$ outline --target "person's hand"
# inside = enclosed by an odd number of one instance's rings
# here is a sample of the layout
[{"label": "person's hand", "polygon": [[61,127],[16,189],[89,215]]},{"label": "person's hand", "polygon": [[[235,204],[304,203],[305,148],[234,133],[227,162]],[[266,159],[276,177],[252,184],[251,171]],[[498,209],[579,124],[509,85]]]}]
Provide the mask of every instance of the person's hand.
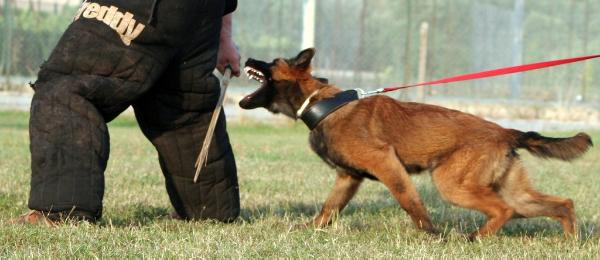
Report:
[{"label": "person's hand", "polygon": [[220,38],[220,45],[218,53],[217,62],[217,69],[223,74],[225,69],[227,65],[231,66],[232,70],[232,75],[238,77],[240,76],[240,55],[238,50],[235,44],[232,39],[232,16],[233,15],[229,14],[223,17]]},{"label": "person's hand", "polygon": [[224,73],[225,67],[230,64],[232,71],[232,75],[238,77],[240,76],[240,55],[238,50],[233,41],[229,40],[230,41],[221,41],[218,53],[217,64],[217,70],[222,73]]}]

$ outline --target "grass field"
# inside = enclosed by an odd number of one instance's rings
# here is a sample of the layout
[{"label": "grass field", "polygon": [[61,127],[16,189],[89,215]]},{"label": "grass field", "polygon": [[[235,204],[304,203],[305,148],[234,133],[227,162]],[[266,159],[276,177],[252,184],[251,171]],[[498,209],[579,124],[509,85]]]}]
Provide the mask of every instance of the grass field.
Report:
[{"label": "grass field", "polygon": [[[110,124],[112,152],[106,175],[105,213],[101,223],[53,228],[8,225],[8,220],[25,212],[29,183],[30,168],[27,125],[28,115],[22,112],[0,112],[0,258],[88,258],[159,257],[241,258],[500,258],[598,258],[600,250],[600,152],[598,145],[582,158],[572,163],[540,160],[522,152],[536,187],[545,192],[571,198],[575,201],[580,236],[576,239],[564,239],[559,223],[546,218],[511,221],[497,236],[469,243],[464,234],[472,231],[485,220],[479,213],[451,206],[440,199],[427,174],[413,177],[435,224],[444,231],[443,239],[429,236],[415,230],[409,218],[380,183],[367,181],[353,200],[331,227],[320,230],[289,230],[292,225],[309,220],[318,211],[333,183],[334,173],[310,151],[307,141],[308,131],[300,124],[277,126],[253,124],[231,124],[229,128],[238,164],[242,209],[242,218],[231,224],[208,222],[183,222],[168,219],[170,208],[154,149],[144,138],[132,118],[122,117]],[[600,132],[591,132],[595,143],[600,143]],[[546,133],[553,135],[566,135],[574,133]]]}]

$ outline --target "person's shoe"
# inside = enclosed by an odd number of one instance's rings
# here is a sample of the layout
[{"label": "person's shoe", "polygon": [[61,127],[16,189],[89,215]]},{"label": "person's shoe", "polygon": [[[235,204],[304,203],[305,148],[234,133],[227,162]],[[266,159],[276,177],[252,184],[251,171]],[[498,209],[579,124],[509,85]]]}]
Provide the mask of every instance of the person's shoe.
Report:
[{"label": "person's shoe", "polygon": [[17,218],[10,221],[11,224],[35,225],[44,225],[48,227],[56,227],[58,224],[54,221],[50,220],[43,212],[35,210],[31,210],[31,211],[27,213],[22,215]]},{"label": "person's shoe", "polygon": [[183,219],[176,211],[172,211],[169,215],[170,218],[174,220],[183,220]]}]

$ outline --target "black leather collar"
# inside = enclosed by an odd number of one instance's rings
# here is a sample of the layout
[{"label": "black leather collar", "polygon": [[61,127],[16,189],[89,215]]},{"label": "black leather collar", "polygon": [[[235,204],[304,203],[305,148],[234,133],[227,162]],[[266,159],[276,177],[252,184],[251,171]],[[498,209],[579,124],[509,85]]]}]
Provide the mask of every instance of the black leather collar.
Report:
[{"label": "black leather collar", "polygon": [[321,100],[317,102],[306,110],[300,117],[310,130],[314,129],[319,123],[329,115],[335,111],[348,103],[359,99],[358,91],[354,90],[349,90],[338,93],[334,97]]}]

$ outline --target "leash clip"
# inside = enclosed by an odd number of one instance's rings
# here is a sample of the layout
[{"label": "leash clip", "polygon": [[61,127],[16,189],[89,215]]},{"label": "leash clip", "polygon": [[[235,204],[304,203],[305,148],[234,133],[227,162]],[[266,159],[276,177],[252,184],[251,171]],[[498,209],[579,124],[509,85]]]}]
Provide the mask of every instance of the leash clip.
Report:
[{"label": "leash clip", "polygon": [[377,94],[383,93],[385,92],[384,88],[381,88],[370,91],[364,91],[363,89],[359,88],[355,88],[354,90],[358,93],[359,97],[359,99],[361,99],[365,97]]}]

